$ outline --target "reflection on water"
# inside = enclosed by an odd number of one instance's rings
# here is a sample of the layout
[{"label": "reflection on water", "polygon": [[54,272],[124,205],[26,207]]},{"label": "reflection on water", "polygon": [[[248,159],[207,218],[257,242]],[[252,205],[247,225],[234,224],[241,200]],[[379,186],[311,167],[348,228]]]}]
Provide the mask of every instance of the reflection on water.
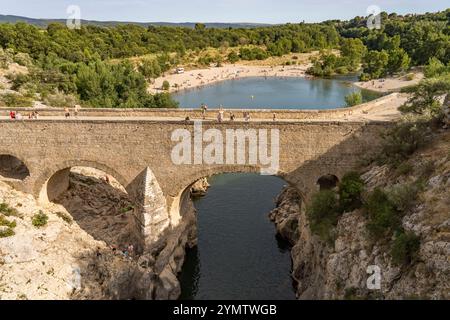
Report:
[{"label": "reflection on water", "polygon": [[268,214],[274,207],[274,199],[280,192],[285,182],[278,178],[251,174],[227,174],[213,177],[210,182],[212,186],[206,197],[197,200],[195,204],[198,211],[198,223],[199,235],[198,248],[188,251],[187,258],[180,277],[182,288],[182,299],[204,300],[209,299],[248,299],[252,300],[261,299],[295,299],[292,280],[290,276],[291,268],[290,247],[286,242],[276,236],[276,231],[274,225],[268,218]]},{"label": "reflection on water", "polygon": [[358,89],[351,84],[358,79],[355,75],[330,79],[283,78],[270,77],[266,78],[262,77],[246,78],[221,82],[208,86],[181,92],[172,95],[180,104],[184,108],[197,108],[204,102],[212,108],[222,105],[226,108],[285,109],[325,109],[336,108],[345,106],[345,96],[354,91],[362,91],[364,101],[369,101],[381,96],[378,94],[370,91]]}]

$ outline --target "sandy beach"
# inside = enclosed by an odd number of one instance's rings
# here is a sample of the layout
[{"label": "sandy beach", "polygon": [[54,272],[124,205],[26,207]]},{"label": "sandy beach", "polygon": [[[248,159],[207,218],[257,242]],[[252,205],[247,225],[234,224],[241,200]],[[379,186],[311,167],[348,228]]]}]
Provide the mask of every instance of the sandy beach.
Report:
[{"label": "sandy beach", "polygon": [[182,74],[169,74],[155,80],[155,82],[149,86],[149,92],[154,93],[163,92],[162,88],[163,82],[167,80],[170,84],[170,88],[169,92],[176,92],[181,90],[192,89],[213,84],[222,81],[230,80],[248,77],[306,77],[306,70],[311,66],[307,64],[288,66],[277,66],[273,67],[269,66],[259,66],[237,65],[225,65],[221,67],[214,67],[210,68],[186,71]]},{"label": "sandy beach", "polygon": [[414,77],[411,81],[407,76],[397,77],[390,77],[382,79],[372,80],[364,82],[357,82],[353,84],[360,88],[378,92],[382,93],[386,93],[398,91],[406,87],[417,85],[424,77],[423,73],[419,72],[414,72]]}]

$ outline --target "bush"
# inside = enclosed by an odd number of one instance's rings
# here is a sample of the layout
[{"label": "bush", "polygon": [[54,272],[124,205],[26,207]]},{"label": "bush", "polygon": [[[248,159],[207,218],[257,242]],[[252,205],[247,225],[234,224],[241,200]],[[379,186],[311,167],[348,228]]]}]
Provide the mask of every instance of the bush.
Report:
[{"label": "bush", "polygon": [[412,165],[406,162],[404,162],[397,166],[396,171],[399,175],[406,175],[411,174],[414,168]]},{"label": "bush", "polygon": [[78,101],[76,97],[72,95],[68,95],[60,92],[55,92],[57,93],[46,95],[43,100],[43,101],[46,105],[54,107],[61,107],[59,108],[66,107],[71,107],[78,103],[76,102]]},{"label": "bush", "polygon": [[33,226],[39,228],[44,226],[47,225],[48,220],[48,216],[44,213],[41,211],[39,211],[39,213],[33,216],[32,221]]},{"label": "bush", "polygon": [[2,215],[0,215],[0,227],[7,227],[12,229],[16,227],[16,222],[14,221],[10,221],[7,219]]},{"label": "bush", "polygon": [[8,94],[3,95],[0,100],[8,107],[15,108],[28,107],[32,107],[33,103],[33,100],[27,97],[25,97],[19,94],[10,93],[6,93]]},{"label": "bush", "polygon": [[33,65],[33,63],[31,57],[26,53],[19,53],[15,55],[13,59],[16,63],[22,66],[28,67]]},{"label": "bush", "polygon": [[411,232],[407,233],[403,232],[396,237],[392,246],[391,251],[392,260],[395,265],[408,265],[412,263],[416,260],[420,246],[420,237]]},{"label": "bush", "polygon": [[239,55],[234,51],[233,51],[228,55],[228,59],[229,63],[233,64],[239,61],[240,59]]},{"label": "bush", "polygon": [[56,215],[64,221],[69,224],[72,224],[73,221],[71,217],[67,214],[63,212],[57,212]]},{"label": "bush", "polygon": [[170,83],[166,80],[165,80],[162,85],[162,89],[166,91],[168,91],[170,88]]},{"label": "bush", "polygon": [[339,209],[338,200],[335,192],[330,190],[324,190],[313,195],[310,206],[307,209],[307,213],[311,227],[311,231],[320,237],[324,241],[330,243],[334,241],[333,228],[337,225],[340,214]]},{"label": "bush", "polygon": [[359,173],[355,172],[349,172],[343,177],[339,185],[339,197],[340,207],[341,211],[346,212],[352,211],[361,207],[362,204],[361,195],[364,189],[364,182],[360,177]]},{"label": "bush", "polygon": [[380,239],[391,235],[393,231],[401,229],[401,221],[400,216],[396,210],[394,204],[389,199],[388,195],[382,189],[376,188],[369,196],[365,206],[367,211],[368,217],[367,229],[371,235],[376,239]]},{"label": "bush", "polygon": [[15,233],[13,229],[11,228],[7,228],[3,230],[0,230],[0,238],[5,238],[10,237],[15,235]]},{"label": "bush", "polygon": [[378,164],[388,164],[392,166],[397,166],[409,158],[419,147],[423,146],[430,131],[429,126],[427,122],[407,122],[398,124],[382,136],[383,140],[380,154],[378,158]]},{"label": "bush", "polygon": [[399,212],[405,213],[412,207],[415,202],[418,193],[420,189],[417,184],[400,184],[391,188],[388,192],[388,197],[390,201]]},{"label": "bush", "polygon": [[355,92],[348,94],[345,98],[345,99],[347,107],[351,107],[357,105],[362,104],[363,100],[361,92]]},{"label": "bush", "polygon": [[6,203],[0,203],[0,213],[7,217],[11,216],[20,217],[22,217],[21,216],[17,210],[8,206]]}]

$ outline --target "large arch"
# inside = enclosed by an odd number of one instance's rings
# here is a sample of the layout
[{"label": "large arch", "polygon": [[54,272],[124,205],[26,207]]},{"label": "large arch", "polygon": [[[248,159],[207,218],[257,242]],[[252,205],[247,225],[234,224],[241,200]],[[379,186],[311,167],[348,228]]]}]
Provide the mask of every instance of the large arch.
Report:
[{"label": "large arch", "polygon": [[[182,204],[186,197],[187,191],[189,191],[193,184],[204,178],[209,178],[216,175],[234,173],[254,173],[259,174],[262,170],[257,166],[247,165],[235,166],[226,165],[207,168],[194,172],[188,175],[182,176],[181,180],[173,185],[172,192],[166,196],[169,215],[172,226],[176,226],[182,219],[182,210],[183,212]],[[303,185],[289,179],[289,174],[281,171],[273,175],[272,176],[280,178],[286,182],[289,185],[296,188],[303,202],[306,198],[304,192],[298,187]]]},{"label": "large arch", "polygon": [[39,196],[39,200],[44,203],[53,200],[65,191],[66,191],[69,186],[69,176],[71,168],[76,167],[88,167],[100,170],[115,178],[125,189],[129,182],[118,172],[108,166],[98,162],[86,160],[69,160],[55,165],[50,168],[46,168],[35,181],[33,189],[33,193]]}]

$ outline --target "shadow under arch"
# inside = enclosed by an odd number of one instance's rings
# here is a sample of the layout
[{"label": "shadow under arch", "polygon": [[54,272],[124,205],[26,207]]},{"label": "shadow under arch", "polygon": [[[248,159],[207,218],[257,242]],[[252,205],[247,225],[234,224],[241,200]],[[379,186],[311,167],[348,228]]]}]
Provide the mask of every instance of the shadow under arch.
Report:
[{"label": "shadow under arch", "polygon": [[[136,219],[136,211],[138,207],[126,190],[120,175],[115,176],[114,171],[103,165],[86,161],[77,161],[75,162],[66,162],[57,167],[62,168],[58,170],[48,178],[42,187],[40,199],[53,202],[63,207],[76,223],[82,229],[96,240],[101,241],[120,250],[126,250],[132,244],[134,253],[140,253],[143,249],[143,241],[140,226]],[[105,167],[108,171],[101,170]]]},{"label": "shadow under arch", "polygon": [[35,181],[33,189],[33,193],[39,196],[39,201],[44,202],[51,201],[57,198],[61,194],[69,188],[69,176],[71,168],[76,167],[82,167],[93,168],[104,172],[113,177],[125,188],[128,186],[128,181],[120,174],[115,170],[108,166],[98,162],[86,160],[68,160],[54,165],[50,168],[46,168],[42,173]]},{"label": "shadow under arch", "polygon": [[339,182],[339,178],[335,175],[331,174],[321,176],[317,181],[317,185],[319,186],[320,191],[325,190],[330,190],[334,189],[338,186]]},{"label": "shadow under arch", "polygon": [[24,180],[30,176],[29,166],[18,156],[9,152],[0,152],[0,179]]}]

